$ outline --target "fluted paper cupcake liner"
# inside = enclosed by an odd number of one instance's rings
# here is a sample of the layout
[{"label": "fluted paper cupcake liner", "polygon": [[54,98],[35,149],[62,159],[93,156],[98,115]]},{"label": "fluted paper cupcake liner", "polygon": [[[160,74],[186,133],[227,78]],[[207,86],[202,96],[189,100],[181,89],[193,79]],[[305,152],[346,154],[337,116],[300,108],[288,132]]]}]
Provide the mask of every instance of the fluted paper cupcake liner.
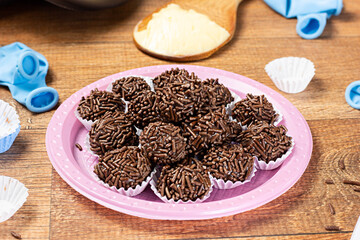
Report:
[{"label": "fluted paper cupcake liner", "polygon": [[218,179],[214,177],[211,179],[213,179],[214,187],[220,189],[231,189],[237,187],[238,187],[247,183],[251,181],[251,180],[255,175],[256,171],[257,171],[255,167],[255,159],[254,164],[254,165],[251,173],[249,177],[245,181],[241,182],[241,181],[234,182],[227,180],[229,181],[225,181],[222,179]]},{"label": "fluted paper cupcake liner", "polygon": [[4,176],[0,176],[0,223],[6,221],[16,213],[22,206],[26,200],[28,196],[28,189],[22,183],[15,179],[8,177]]},{"label": "fluted paper cupcake liner", "polygon": [[230,90],[229,90],[231,94],[234,99],[234,101],[230,102],[232,103],[227,104],[226,109],[226,111],[230,118],[232,119],[231,114],[232,116],[232,111],[236,103],[240,101],[241,99],[241,97],[239,96],[234,92]]},{"label": "fluted paper cupcake liner", "polygon": [[256,168],[262,170],[272,170],[277,168],[280,167],[290,154],[291,154],[294,147],[295,143],[292,138],[292,145],[290,149],[282,156],[274,161],[269,161],[271,162],[267,163],[264,161],[263,161],[256,159],[255,164]]},{"label": "fluted paper cupcake liner", "polygon": [[6,102],[2,100],[0,100],[0,153],[2,153],[8,150],[12,145],[15,139],[20,131],[20,123],[18,114],[17,114],[15,109]]},{"label": "fluted paper cupcake liner", "polygon": [[210,195],[213,190],[213,177],[209,174],[211,185],[209,192],[202,198],[201,199],[199,198],[194,201],[190,200],[186,201],[181,200],[175,201],[174,199],[170,199],[170,200],[165,196],[161,196],[161,195],[156,188],[156,186],[158,179],[156,175],[153,178],[150,182],[150,186],[155,195],[160,198],[163,202],[167,203],[178,204],[186,204],[199,203],[203,202],[210,197]]},{"label": "fluted paper cupcake liner", "polygon": [[90,131],[91,127],[96,121],[88,120],[82,118],[77,110],[77,108],[74,113],[76,118],[81,122],[86,129],[86,130]]},{"label": "fluted paper cupcake liner", "polygon": [[313,63],[309,60],[305,58],[293,57],[284,57],[272,61],[265,66],[265,70],[276,86],[278,88],[282,91],[289,93],[298,93],[303,91],[311,81],[315,74],[315,68]]},{"label": "fluted paper cupcake liner", "polygon": [[106,187],[123,195],[131,197],[139,194],[144,191],[147,186],[154,176],[155,176],[157,169],[155,168],[143,182],[139,185],[138,185],[134,188],[130,188],[126,190],[123,188],[121,188],[119,189],[114,186],[111,186],[110,188],[109,184],[108,184],[104,182],[94,173],[92,174],[96,181],[100,184]]}]

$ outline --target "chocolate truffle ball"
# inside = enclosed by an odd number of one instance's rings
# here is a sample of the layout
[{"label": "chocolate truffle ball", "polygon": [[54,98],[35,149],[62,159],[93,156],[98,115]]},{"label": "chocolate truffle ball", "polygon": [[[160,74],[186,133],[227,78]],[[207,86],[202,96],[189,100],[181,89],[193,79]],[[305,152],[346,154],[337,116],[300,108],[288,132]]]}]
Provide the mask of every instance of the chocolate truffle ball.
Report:
[{"label": "chocolate truffle ball", "polygon": [[285,126],[281,125],[277,127],[269,124],[265,122],[259,122],[256,124],[254,124],[248,129],[242,133],[242,140],[241,144],[244,146],[246,151],[255,156],[261,161],[265,161],[267,164],[271,161],[275,161],[283,156],[292,146],[292,138],[286,134],[287,130]]},{"label": "chocolate truffle ball", "polygon": [[241,131],[241,127],[235,123],[231,123],[224,107],[221,110],[213,112],[212,111],[205,115],[198,118],[193,118],[193,121],[188,124],[183,124],[183,136],[188,139],[189,152],[194,153],[198,153],[207,149],[214,145],[220,145],[227,141],[227,142],[231,142]]},{"label": "chocolate truffle ball", "polygon": [[180,200],[185,201],[194,201],[198,199],[203,199],[209,192],[212,186],[210,178],[207,171],[202,167],[201,162],[197,164],[192,164],[187,166],[181,165],[174,167],[167,165],[163,167],[159,178],[156,187],[161,196],[165,196],[168,200],[172,199],[176,201]]},{"label": "chocolate truffle ball", "polygon": [[214,178],[233,182],[241,181],[242,182],[248,179],[252,172],[254,167],[254,157],[250,154],[245,152],[243,148],[239,145],[235,144],[226,144],[222,146],[212,147],[208,153],[203,160],[203,164]]},{"label": "chocolate truffle ball", "polygon": [[151,165],[148,159],[142,155],[140,150],[138,147],[130,146],[125,146],[120,149],[118,149],[108,152],[102,157],[99,159],[99,163],[94,167],[94,172],[103,182],[108,184],[110,187],[114,186],[118,189],[123,188],[127,190],[131,188],[135,189],[137,185],[141,185],[141,184],[150,174],[152,170]]},{"label": "chocolate truffle ball", "polygon": [[124,112],[125,108],[125,104],[121,97],[111,92],[103,91],[99,91],[96,87],[96,89],[91,91],[90,95],[86,97],[83,96],[78,106],[77,110],[81,118],[88,120],[95,121],[99,119],[103,116],[108,112],[114,113],[117,112]]},{"label": "chocolate truffle ball", "polygon": [[204,93],[202,85],[200,81],[195,81],[187,83],[175,83],[177,82],[167,84],[165,87],[158,89],[156,93],[160,98],[159,105],[160,113],[164,119],[170,122],[178,123],[184,121],[190,117],[194,116],[204,103],[202,100],[204,99]]},{"label": "chocolate truffle ball", "polygon": [[98,121],[93,124],[89,133],[89,138],[90,148],[96,155],[103,156],[107,152],[114,149],[120,148],[127,145],[138,145],[138,136],[136,135],[136,131],[132,124],[128,119],[124,113],[118,112],[113,114],[109,113],[102,118]]},{"label": "chocolate truffle ball", "polygon": [[222,84],[221,83],[220,84],[218,79],[205,79],[207,80],[203,81],[204,89],[206,96],[203,100],[205,104],[202,107],[200,111],[206,113],[217,108],[218,107],[226,107],[226,105],[230,103],[235,100],[234,99],[231,94],[230,90]]},{"label": "chocolate truffle ball", "polygon": [[186,140],[181,136],[180,132],[180,128],[170,123],[158,122],[150,123],[147,127],[146,126],[140,136],[140,141],[143,154],[147,157],[154,163],[163,165],[168,164],[176,163],[182,159],[186,156]]},{"label": "chocolate truffle ball", "polygon": [[126,77],[119,79],[112,83],[112,91],[117,94],[118,94],[127,101],[130,101],[138,96],[138,94],[144,91],[145,90],[150,90],[150,87],[143,78],[139,77],[129,76],[131,77]]},{"label": "chocolate truffle ball", "polygon": [[131,120],[134,124],[138,128],[142,129],[150,123],[162,120],[158,106],[159,100],[155,93],[148,90],[146,90],[139,94],[136,98],[131,101],[130,102],[128,106],[128,114]]},{"label": "chocolate truffle ball", "polygon": [[153,79],[153,81],[155,89],[160,88],[162,88],[170,83],[187,83],[195,81],[200,79],[192,72],[191,75],[187,70],[178,68],[174,69],[173,68],[170,70],[168,70],[157,76]]},{"label": "chocolate truffle ball", "polygon": [[247,94],[246,98],[236,103],[232,112],[232,117],[238,121],[243,126],[249,126],[257,121],[261,121],[266,122],[270,124],[274,124],[274,122],[278,119],[278,115],[274,109],[273,106],[267,99],[264,95],[256,96],[251,94]]}]

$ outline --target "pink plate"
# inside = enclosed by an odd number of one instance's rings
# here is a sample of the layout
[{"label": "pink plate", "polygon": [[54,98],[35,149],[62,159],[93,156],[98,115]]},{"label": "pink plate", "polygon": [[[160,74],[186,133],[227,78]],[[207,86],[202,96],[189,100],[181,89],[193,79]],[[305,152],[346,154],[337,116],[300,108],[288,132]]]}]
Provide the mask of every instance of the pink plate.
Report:
[{"label": "pink plate", "polygon": [[[166,219],[183,220],[208,219],[232,215],[253,209],[263,205],[280,196],[293,186],[303,174],[310,160],[313,146],[311,132],[303,116],[287,99],[263,84],[240,75],[213,68],[188,65],[162,65],[135,69],[108,76],[91,84],[72,95],[58,108],[51,120],[47,129],[46,140],[47,151],[52,164],[61,177],[72,187],[77,191],[88,198],[104,206],[120,212],[136,216],[153,219]],[[164,71],[175,67],[184,68],[191,72],[195,72],[201,79],[212,78],[219,78],[221,82],[243,98],[246,93],[265,94],[269,99],[283,115],[282,124],[288,128],[288,134],[293,137],[295,145],[291,154],[283,164],[278,169],[270,171],[258,171],[250,183],[230,190],[224,190],[214,189],[209,199],[199,204],[174,204],[164,203],[158,199],[148,186],[144,192],[135,197],[127,197],[106,188],[94,180],[91,174],[97,159],[91,156],[86,150],[80,151],[75,147],[75,143],[79,143],[83,146],[84,141],[87,131],[75,117],[74,112],[82,96],[88,95],[93,88],[104,90],[111,81],[127,75],[140,75],[154,77]]]}]

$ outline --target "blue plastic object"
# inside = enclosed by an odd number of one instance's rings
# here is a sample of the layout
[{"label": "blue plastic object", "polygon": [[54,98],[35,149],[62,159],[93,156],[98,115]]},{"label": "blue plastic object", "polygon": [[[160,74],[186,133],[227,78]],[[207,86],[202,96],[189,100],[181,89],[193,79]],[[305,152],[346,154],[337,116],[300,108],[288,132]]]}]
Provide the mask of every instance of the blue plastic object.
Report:
[{"label": "blue plastic object", "polygon": [[19,124],[15,132],[11,133],[11,134],[6,136],[2,138],[0,138],[0,153],[3,153],[10,149],[10,148],[15,140],[20,131],[20,124]]},{"label": "blue plastic object", "polygon": [[356,109],[360,109],[360,81],[356,81],[352,83],[346,88],[345,94],[345,98],[348,104],[352,107]]},{"label": "blue plastic object", "polygon": [[297,17],[298,21],[296,28],[298,35],[305,39],[315,39],[321,35],[325,27],[328,18],[329,18],[333,15],[339,15],[343,7],[343,3],[342,0],[264,0],[271,8],[280,14],[287,18],[292,18]]},{"label": "blue plastic object", "polygon": [[21,43],[17,42],[0,48],[0,85],[7,86],[9,89],[14,99],[27,107],[30,111],[39,113],[47,111],[53,108],[57,103],[59,99],[58,92],[53,88],[47,86],[45,80],[49,65],[45,57],[44,56]]}]

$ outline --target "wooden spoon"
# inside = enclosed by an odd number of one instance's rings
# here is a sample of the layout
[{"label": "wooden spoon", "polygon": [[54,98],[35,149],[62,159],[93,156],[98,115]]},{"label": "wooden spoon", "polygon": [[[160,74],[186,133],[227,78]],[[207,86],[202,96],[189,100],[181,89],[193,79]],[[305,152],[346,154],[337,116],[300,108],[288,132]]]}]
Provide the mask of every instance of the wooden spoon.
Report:
[{"label": "wooden spoon", "polygon": [[[135,44],[137,48],[149,55],[162,59],[173,61],[194,61],[207,58],[218,50],[231,40],[234,34],[236,26],[237,9],[239,4],[243,0],[172,0],[146,17],[137,24],[134,30],[133,39]],[[199,13],[207,16],[214,22],[226,30],[230,35],[226,40],[216,47],[208,51],[191,55],[180,55],[170,56],[161,54],[151,51],[137,42],[134,36],[135,32],[139,32],[147,29],[147,25],[153,17],[153,14],[158,12],[164,8],[165,8],[172,3],[179,5],[182,9],[187,10],[191,9]]]}]

